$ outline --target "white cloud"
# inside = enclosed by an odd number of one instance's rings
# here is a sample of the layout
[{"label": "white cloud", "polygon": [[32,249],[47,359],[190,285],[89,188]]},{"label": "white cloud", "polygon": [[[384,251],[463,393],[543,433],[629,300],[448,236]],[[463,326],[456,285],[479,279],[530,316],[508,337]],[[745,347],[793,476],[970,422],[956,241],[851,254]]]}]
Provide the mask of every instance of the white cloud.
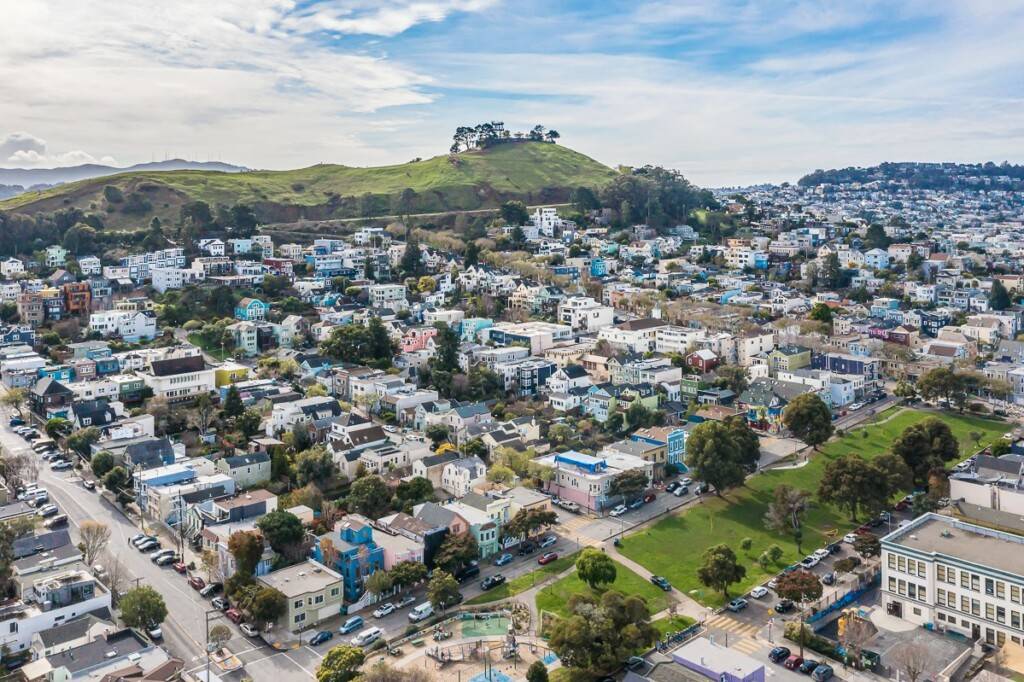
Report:
[{"label": "white cloud", "polygon": [[26,132],[16,132],[9,134],[0,141],[0,165],[7,165],[17,167],[51,167],[70,166],[91,163],[99,163],[107,165],[117,165],[116,160],[108,155],[98,159],[89,153],[79,150],[55,153],[48,152],[46,141]]}]

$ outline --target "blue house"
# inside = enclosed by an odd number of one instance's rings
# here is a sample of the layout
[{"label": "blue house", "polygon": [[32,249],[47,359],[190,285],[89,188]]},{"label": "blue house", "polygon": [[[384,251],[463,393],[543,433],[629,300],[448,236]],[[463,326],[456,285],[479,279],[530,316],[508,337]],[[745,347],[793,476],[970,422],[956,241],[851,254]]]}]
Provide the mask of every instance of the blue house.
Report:
[{"label": "blue house", "polygon": [[38,369],[38,374],[39,378],[50,377],[63,383],[71,383],[74,379],[74,369],[68,365],[60,365],[49,366]]},{"label": "blue house", "polygon": [[118,359],[111,357],[107,357],[105,358],[99,358],[95,359],[97,375],[101,376],[120,373],[121,369]]},{"label": "blue house", "polygon": [[376,571],[384,568],[384,549],[374,542],[373,531],[370,521],[361,515],[350,514],[337,524],[334,531],[318,537],[312,551],[313,558],[339,572],[343,578],[345,600],[349,602],[357,601],[365,591],[364,580]]},{"label": "blue house", "polygon": [[607,265],[604,259],[600,257],[596,257],[591,260],[590,267],[590,277],[603,277],[607,275]]},{"label": "blue house", "polygon": [[687,468],[684,463],[686,448],[686,441],[690,425],[673,427],[656,427],[641,429],[632,434],[630,439],[635,442],[639,442],[657,446],[666,446],[666,463],[678,466],[685,472]]},{"label": "blue house", "polygon": [[486,318],[466,318],[461,321],[459,331],[461,340],[466,341],[470,340],[475,341],[478,337],[478,333],[484,329],[493,327],[493,320]]},{"label": "blue house", "polygon": [[269,304],[265,303],[258,299],[246,297],[240,300],[236,306],[234,315],[236,319],[244,321],[260,321],[265,320],[270,308]]},{"label": "blue house", "polygon": [[29,345],[34,345],[36,336],[35,331],[32,327],[15,325],[0,329],[0,344],[8,344],[23,343]]}]

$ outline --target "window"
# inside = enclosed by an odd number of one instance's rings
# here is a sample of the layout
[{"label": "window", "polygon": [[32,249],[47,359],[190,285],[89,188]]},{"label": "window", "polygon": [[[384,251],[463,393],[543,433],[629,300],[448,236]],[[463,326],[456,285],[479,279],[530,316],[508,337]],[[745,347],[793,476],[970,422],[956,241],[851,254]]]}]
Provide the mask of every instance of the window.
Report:
[{"label": "window", "polygon": [[1011,611],[1010,626],[1017,629],[1021,629],[1021,616],[1020,612],[1015,611]]},{"label": "window", "polygon": [[962,588],[969,589],[970,587],[970,576],[965,572],[961,572],[960,577],[960,584]]},{"label": "window", "polygon": [[891,569],[896,569],[896,555],[889,552],[888,557],[888,567]]},{"label": "window", "polygon": [[995,620],[995,608],[992,604],[986,603],[985,606],[985,618],[988,620]]},{"label": "window", "polygon": [[906,558],[902,556],[897,557],[898,569],[901,572],[906,572]]},{"label": "window", "polygon": [[1010,585],[1010,598],[1012,602],[1021,603],[1022,599],[1022,592],[1020,587],[1015,585]]},{"label": "window", "polygon": [[897,579],[893,576],[889,576],[888,581],[888,590],[891,592],[896,592],[897,588]]},{"label": "window", "polygon": [[1006,585],[1001,581],[997,581],[995,588],[995,593],[997,597],[1001,599],[1005,598],[1005,589]]},{"label": "window", "polygon": [[970,599],[965,596],[960,596],[960,610],[966,613],[970,613]]},{"label": "window", "polygon": [[998,606],[996,608],[996,621],[1000,623],[1006,623],[1006,612],[1004,607]]},{"label": "window", "polygon": [[979,600],[973,599],[971,601],[971,614],[980,617],[981,615],[981,605]]},{"label": "window", "polygon": [[300,613],[295,616],[294,621],[296,623],[300,623],[305,621],[306,617],[305,613]]},{"label": "window", "polygon": [[946,582],[946,567],[941,564],[936,564],[936,580],[942,582]]},{"label": "window", "polygon": [[993,595],[995,591],[995,581],[990,578],[985,578],[985,595]]},{"label": "window", "polygon": [[293,605],[296,609],[302,608],[304,603],[303,600],[296,600]]},{"label": "window", "polygon": [[324,595],[321,594],[316,596],[314,600],[314,604],[319,604],[323,603],[325,598]]},{"label": "window", "polygon": [[980,576],[975,574],[971,574],[971,589],[975,591],[980,591]]}]

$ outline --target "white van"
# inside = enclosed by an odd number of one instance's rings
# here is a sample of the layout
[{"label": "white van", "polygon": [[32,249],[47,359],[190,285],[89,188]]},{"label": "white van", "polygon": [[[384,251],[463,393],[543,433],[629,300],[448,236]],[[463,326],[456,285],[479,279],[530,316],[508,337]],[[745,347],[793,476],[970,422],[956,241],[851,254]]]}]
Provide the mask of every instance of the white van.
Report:
[{"label": "white van", "polygon": [[31,491],[26,501],[31,505],[34,505],[47,502],[49,501],[49,495],[47,489],[36,489],[38,490]]},{"label": "white van", "polygon": [[383,629],[374,626],[366,629],[360,632],[350,640],[353,646],[362,647],[373,643],[383,635]]},{"label": "white van", "polygon": [[434,614],[434,610],[430,602],[424,602],[413,609],[409,612],[408,617],[411,622],[418,622],[427,618],[428,618]]}]

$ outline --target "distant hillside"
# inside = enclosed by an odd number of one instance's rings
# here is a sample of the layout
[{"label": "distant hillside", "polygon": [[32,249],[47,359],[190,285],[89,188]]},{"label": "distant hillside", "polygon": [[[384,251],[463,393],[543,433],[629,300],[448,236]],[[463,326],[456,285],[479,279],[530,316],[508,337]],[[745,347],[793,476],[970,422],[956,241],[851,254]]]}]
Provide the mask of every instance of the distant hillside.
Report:
[{"label": "distant hillside", "polygon": [[[564,202],[573,188],[584,186],[599,188],[611,181],[616,172],[592,159],[563,146],[540,142],[522,142],[391,166],[360,168],[326,164],[290,171],[250,171],[234,173],[204,171],[130,172],[77,182],[0,201],[0,211],[31,214],[73,207],[98,213],[107,227],[121,228],[142,227],[154,216],[176,222],[182,205],[192,201],[205,201],[212,207],[242,203],[252,206],[261,222],[286,222],[301,219],[324,219],[384,215],[398,212],[399,199],[407,188],[416,193],[408,198],[407,212],[428,212],[496,207],[508,199],[520,199],[528,203]],[[115,193],[105,187],[114,185],[124,199],[112,205],[106,199]]]},{"label": "distant hillside", "polygon": [[242,167],[220,162],[197,162],[180,159],[172,159],[158,162],[145,163],[123,168],[97,164],[86,164],[68,167],[29,169],[16,169],[0,168],[0,185],[11,186],[19,186],[25,189],[39,189],[65,183],[129,172],[152,171],[200,170],[227,172],[239,172],[247,169]]},{"label": "distant hillside", "polygon": [[1019,190],[1024,188],[1024,166],[1006,163],[996,164],[991,162],[975,164],[904,162],[887,162],[873,167],[849,167],[841,169],[817,170],[802,177],[797,183],[802,186],[811,187],[827,184],[834,185],[877,183],[914,189],[971,190],[1002,189]]}]

